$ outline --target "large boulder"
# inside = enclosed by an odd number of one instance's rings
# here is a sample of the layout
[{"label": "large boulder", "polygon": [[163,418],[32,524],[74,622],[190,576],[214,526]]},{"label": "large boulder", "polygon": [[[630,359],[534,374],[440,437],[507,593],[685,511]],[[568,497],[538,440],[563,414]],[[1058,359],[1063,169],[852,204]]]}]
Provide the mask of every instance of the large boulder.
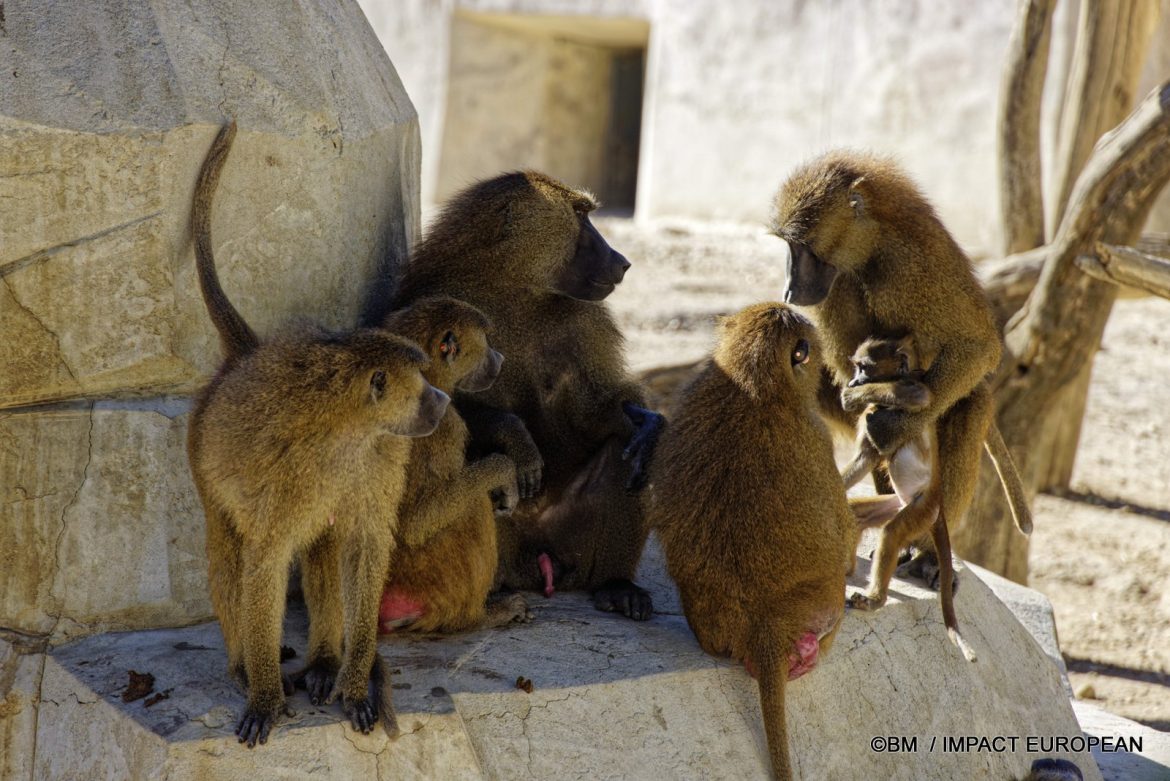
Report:
[{"label": "large boulder", "polygon": [[35,0],[5,6],[0,28],[0,334],[0,627],[64,637],[80,632],[182,624],[209,618],[202,548],[202,516],[188,476],[184,447],[187,399],[220,362],[218,342],[199,295],[188,225],[195,179],[210,142],[225,118],[235,117],[241,129],[224,171],[213,214],[214,245],[225,289],[261,336],[295,315],[336,327],[353,325],[372,290],[383,288],[419,231],[419,138],[416,114],[388,58],[354,1],[314,0],[69,3]]},{"label": "large boulder", "polygon": [[[338,707],[313,707],[302,691],[291,699],[297,715],[282,722],[267,745],[250,751],[238,745],[232,732],[244,698],[227,680],[222,642],[216,625],[89,637],[54,650],[45,657],[35,738],[37,778],[69,774],[91,778],[247,779],[276,776],[299,779],[321,769],[333,777],[423,778],[768,778],[768,767],[756,685],[741,667],[702,654],[682,616],[656,546],[651,546],[640,574],[664,612],[644,624],[597,612],[582,594],[559,594],[549,601],[534,596],[534,623],[451,637],[396,637],[382,643],[380,650],[394,668],[395,702],[403,735],[392,742],[379,731],[365,737],[350,730]],[[788,719],[795,765],[799,778],[986,778],[1005,781],[1023,777],[1034,759],[1053,752],[1028,753],[1024,739],[1080,736],[1080,728],[1062,687],[1059,670],[1010,612],[971,571],[962,568],[963,586],[956,603],[964,632],[980,659],[970,664],[946,638],[936,595],[911,582],[895,581],[889,606],[873,614],[848,612],[835,646],[818,669],[788,687]],[[130,670],[154,675],[154,691],[167,699],[122,702]],[[1016,746],[954,748],[943,740],[1014,737]],[[285,641],[305,649],[304,611],[291,611]],[[1090,754],[1062,754],[1078,763],[1089,781],[1101,778]],[[868,570],[863,559],[853,586],[861,586]],[[531,693],[517,687],[519,676],[532,680]],[[885,751],[891,737],[901,751]]]}]

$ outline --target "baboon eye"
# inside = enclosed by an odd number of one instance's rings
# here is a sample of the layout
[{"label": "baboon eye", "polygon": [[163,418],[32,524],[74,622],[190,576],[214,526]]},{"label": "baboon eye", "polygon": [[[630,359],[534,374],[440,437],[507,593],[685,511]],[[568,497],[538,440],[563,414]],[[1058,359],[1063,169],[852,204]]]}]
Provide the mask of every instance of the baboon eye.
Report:
[{"label": "baboon eye", "polygon": [[439,347],[440,353],[450,360],[458,356],[459,348],[458,342],[453,332],[449,331],[443,338]]},{"label": "baboon eye", "polygon": [[384,393],[386,384],[386,376],[385,372],[381,370],[377,370],[372,375],[370,381],[372,392],[375,398],[379,398]]},{"label": "baboon eye", "polygon": [[807,340],[801,338],[797,343],[791,357],[791,361],[794,366],[803,364],[807,362],[809,358],[809,351],[810,347]]}]

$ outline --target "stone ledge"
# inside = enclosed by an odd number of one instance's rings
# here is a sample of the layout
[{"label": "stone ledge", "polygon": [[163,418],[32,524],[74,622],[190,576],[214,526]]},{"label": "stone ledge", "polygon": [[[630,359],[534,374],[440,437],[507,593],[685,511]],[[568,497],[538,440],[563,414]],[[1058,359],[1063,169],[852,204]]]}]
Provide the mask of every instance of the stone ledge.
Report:
[{"label": "stone ledge", "polygon": [[[281,723],[268,745],[251,752],[237,745],[231,732],[244,698],[227,681],[221,640],[216,625],[90,637],[53,650],[46,659],[36,742],[36,777],[67,771],[89,777],[247,778],[308,776],[315,768],[342,776],[478,778],[767,778],[768,772],[756,686],[740,667],[703,655],[681,616],[665,612],[642,624],[595,611],[582,594],[533,597],[534,623],[453,637],[396,637],[381,643],[381,651],[394,669],[401,738],[356,735],[343,723],[339,707],[314,708],[300,692],[291,701],[298,715]],[[868,777],[891,778],[1022,778],[1035,756],[1024,753],[948,753],[928,748],[932,736],[1075,736],[1081,733],[1054,664],[988,589],[969,571],[956,603],[966,636],[981,660],[967,663],[945,637],[935,595],[910,582],[896,581],[890,606],[874,614],[848,613],[835,647],[817,670],[789,687],[789,720],[794,761],[800,778]],[[151,707],[119,700],[130,669],[155,675],[155,689],[170,695]],[[879,755],[870,749],[870,738],[886,735],[918,739],[917,752]],[[286,641],[304,650],[304,612],[293,609],[286,628]],[[1072,756],[1090,781],[1101,778],[1090,756]],[[654,596],[667,611],[672,606],[659,572]],[[531,695],[514,687],[521,674],[535,682]],[[863,584],[868,562],[861,561],[855,585]],[[645,567],[655,568],[653,547]]]}]

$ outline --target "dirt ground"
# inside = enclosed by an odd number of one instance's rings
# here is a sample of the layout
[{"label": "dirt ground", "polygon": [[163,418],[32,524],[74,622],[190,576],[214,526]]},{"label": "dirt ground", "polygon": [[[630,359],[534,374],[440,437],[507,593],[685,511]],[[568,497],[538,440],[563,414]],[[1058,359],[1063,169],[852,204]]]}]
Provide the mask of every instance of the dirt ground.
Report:
[{"label": "dirt ground", "polygon": [[[1030,585],[1047,595],[1054,605],[1060,642],[1077,696],[1093,697],[1103,709],[1170,732],[1170,590],[1166,590],[1170,565],[1170,394],[1163,383],[1170,374],[1170,301],[1150,298],[1117,302],[1094,365],[1089,403],[1071,489],[1064,497],[1042,495],[1037,499],[1030,557]],[[631,368],[638,370],[695,360],[706,354],[712,344],[714,317],[759,300],[778,298],[783,284],[783,243],[756,227],[679,222],[639,226],[627,219],[599,218],[599,229],[634,263],[624,282],[610,300],[628,340]]]}]

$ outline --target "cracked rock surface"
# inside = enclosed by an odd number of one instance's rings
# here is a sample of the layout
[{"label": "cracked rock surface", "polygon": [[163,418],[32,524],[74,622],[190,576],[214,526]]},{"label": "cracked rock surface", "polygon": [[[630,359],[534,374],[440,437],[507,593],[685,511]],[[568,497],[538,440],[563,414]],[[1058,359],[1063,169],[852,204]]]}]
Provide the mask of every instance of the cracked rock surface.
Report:
[{"label": "cracked rock surface", "polygon": [[[379,648],[391,666],[401,737],[354,734],[337,706],[313,707],[301,691],[290,700],[296,716],[282,720],[268,744],[250,751],[238,745],[232,732],[244,698],[227,679],[221,638],[214,622],[190,628],[92,636],[55,649],[46,658],[36,736],[35,777],[54,777],[69,773],[89,778],[252,779],[263,777],[524,778],[768,778],[768,768],[756,685],[742,668],[701,653],[679,610],[653,542],[640,573],[662,611],[644,624],[595,611],[583,594],[531,595],[535,622],[456,636],[391,636]],[[1054,663],[974,573],[964,568],[957,606],[965,636],[980,658],[969,664],[945,636],[936,596],[915,582],[895,581],[889,606],[873,614],[848,612],[835,646],[817,669],[788,687],[788,717],[794,762],[800,778],[853,778],[861,767],[872,778],[1020,778],[1036,756],[1020,752],[944,752],[943,737],[1072,736],[1081,734]],[[154,675],[154,689],[169,696],[153,705],[121,702],[130,670]],[[305,648],[305,615],[295,606],[287,619],[285,640],[302,653],[285,667],[294,670]],[[915,738],[915,752],[875,754],[870,745],[875,735]],[[1079,763],[1087,779],[1101,779],[1089,755],[1063,755]],[[862,586],[869,564],[862,558],[850,589]],[[519,675],[533,681],[531,694],[516,686]]]},{"label": "cracked rock surface", "polygon": [[389,258],[401,258],[418,232],[418,118],[388,58],[356,5],[313,0],[295,3],[179,2],[69,3],[35,0],[6,5],[0,23],[0,204],[0,333],[0,408],[82,397],[142,395],[144,391],[189,393],[217,366],[218,346],[198,295],[188,225],[196,174],[217,128],[228,116],[237,118],[241,130],[224,172],[213,215],[214,246],[227,293],[261,335],[295,314],[338,326],[354,323],[367,287]]}]

